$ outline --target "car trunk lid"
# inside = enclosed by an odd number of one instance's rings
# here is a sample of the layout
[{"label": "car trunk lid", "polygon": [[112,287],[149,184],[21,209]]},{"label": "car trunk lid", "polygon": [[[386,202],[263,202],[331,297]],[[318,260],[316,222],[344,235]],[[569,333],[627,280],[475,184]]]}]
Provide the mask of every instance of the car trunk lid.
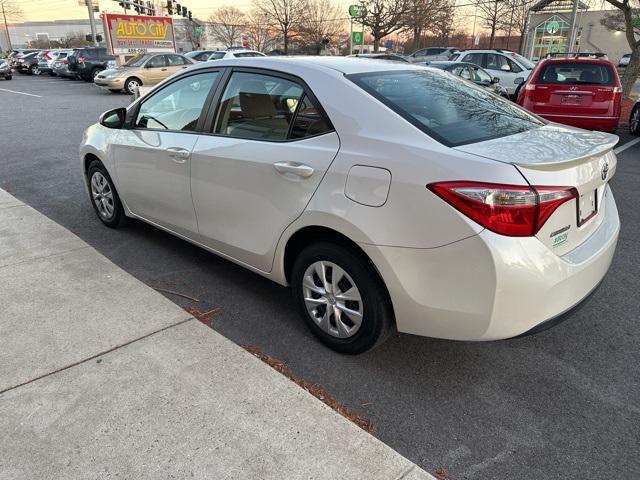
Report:
[{"label": "car trunk lid", "polygon": [[458,150],[514,165],[532,187],[570,187],[575,189],[576,197],[558,207],[535,236],[556,253],[562,255],[577,247],[591,235],[601,223],[606,205],[606,187],[616,168],[616,157],[612,150],[618,140],[617,136],[600,132],[595,132],[554,125],[545,126],[509,136],[457,147]]}]

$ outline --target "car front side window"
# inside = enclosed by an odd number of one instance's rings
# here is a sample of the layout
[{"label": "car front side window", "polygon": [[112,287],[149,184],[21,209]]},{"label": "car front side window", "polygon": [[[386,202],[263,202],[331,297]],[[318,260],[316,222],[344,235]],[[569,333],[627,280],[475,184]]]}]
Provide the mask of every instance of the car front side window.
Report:
[{"label": "car front side window", "polygon": [[168,85],[143,102],[140,107],[135,122],[135,129],[147,129],[190,132],[194,132],[208,95],[216,81],[220,72],[214,71],[187,76]]},{"label": "car front side window", "polygon": [[145,66],[147,68],[156,68],[165,67],[166,65],[165,55],[158,55],[149,59]]}]

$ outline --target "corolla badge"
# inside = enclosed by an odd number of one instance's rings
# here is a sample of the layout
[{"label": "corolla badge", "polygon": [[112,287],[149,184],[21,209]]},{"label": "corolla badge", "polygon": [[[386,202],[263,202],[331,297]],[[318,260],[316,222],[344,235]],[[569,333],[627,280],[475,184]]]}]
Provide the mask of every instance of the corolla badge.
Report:
[{"label": "corolla badge", "polygon": [[606,180],[606,179],[608,175],[609,167],[608,162],[605,162],[602,167],[601,172],[601,176],[602,180]]}]

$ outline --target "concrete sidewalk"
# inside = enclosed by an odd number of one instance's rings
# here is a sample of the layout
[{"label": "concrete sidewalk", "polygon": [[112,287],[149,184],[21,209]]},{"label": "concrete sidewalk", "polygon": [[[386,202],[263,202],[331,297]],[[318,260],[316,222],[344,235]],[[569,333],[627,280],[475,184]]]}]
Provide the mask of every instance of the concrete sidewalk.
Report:
[{"label": "concrete sidewalk", "polygon": [[341,416],[246,351],[205,326],[158,293],[124,272],[74,235],[0,189],[0,433],[0,479],[74,479],[101,478],[148,479],[175,478],[240,479],[434,479],[429,474]]}]

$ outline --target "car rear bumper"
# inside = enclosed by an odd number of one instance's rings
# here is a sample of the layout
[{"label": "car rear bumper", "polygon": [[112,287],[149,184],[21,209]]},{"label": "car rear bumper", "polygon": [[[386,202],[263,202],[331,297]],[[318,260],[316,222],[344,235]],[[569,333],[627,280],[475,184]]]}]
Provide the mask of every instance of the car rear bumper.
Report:
[{"label": "car rear bumper", "polygon": [[564,115],[553,114],[537,113],[540,116],[550,121],[580,128],[591,130],[613,131],[617,128],[619,121],[619,116],[598,116]]},{"label": "car rear bumper", "polygon": [[534,237],[519,238],[502,236],[486,230],[477,235],[435,249],[417,249],[382,246],[360,245],[377,267],[387,286],[393,303],[398,331],[426,336],[459,340],[495,340],[518,336],[570,310],[586,298],[603,279],[611,263],[615,250],[620,226],[616,204],[609,187],[600,213],[606,216],[599,227],[587,240],[567,254],[560,257]]}]

